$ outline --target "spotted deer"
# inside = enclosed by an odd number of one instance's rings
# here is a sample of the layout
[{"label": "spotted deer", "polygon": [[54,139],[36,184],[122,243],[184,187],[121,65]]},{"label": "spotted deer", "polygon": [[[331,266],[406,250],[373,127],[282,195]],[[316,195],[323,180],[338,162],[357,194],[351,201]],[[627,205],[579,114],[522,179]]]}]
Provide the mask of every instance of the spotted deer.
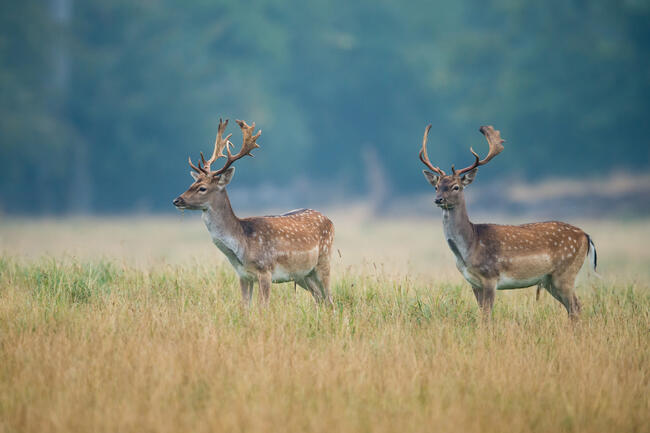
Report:
[{"label": "spotted deer", "polygon": [[[329,288],[331,250],[334,237],[334,224],[321,213],[308,209],[295,210],[281,215],[243,218],[238,218],[233,211],[225,188],[233,177],[235,170],[233,163],[247,155],[252,156],[251,151],[259,147],[256,141],[261,136],[261,130],[254,134],[255,123],[249,126],[245,121],[236,120],[242,131],[243,139],[240,151],[233,155],[230,149],[232,144],[229,140],[232,134],[222,137],[229,122],[220,120],[212,156],[207,161],[202,154],[197,166],[189,159],[194,184],[172,202],[178,209],[202,210],[202,218],[214,243],[228,259],[239,277],[244,306],[250,306],[254,283],[258,282],[260,303],[265,305],[269,302],[271,282],[276,283],[293,281],[311,293],[317,303],[326,302],[333,307]],[[220,158],[225,158],[224,166],[215,171],[211,171],[211,164]]]},{"label": "spotted deer", "polygon": [[472,165],[456,171],[453,164],[449,175],[431,163],[427,154],[427,141],[431,125],[427,125],[418,157],[431,171],[423,170],[425,178],[436,189],[435,204],[442,209],[444,233],[450,248],[455,256],[457,267],[472,287],[474,294],[483,313],[488,316],[492,309],[496,290],[523,288],[536,285],[544,288],[556,299],[563,304],[572,319],[579,315],[581,306],[574,290],[576,276],[588,254],[595,273],[597,259],[595,247],[589,235],[577,227],[558,221],[542,222],[519,225],[473,224],[468,217],[463,191],[475,178],[479,167],[486,164],[504,149],[499,131],[490,126],[481,126],[480,131],[488,141],[489,151],[483,160],[470,148],[475,160]]}]

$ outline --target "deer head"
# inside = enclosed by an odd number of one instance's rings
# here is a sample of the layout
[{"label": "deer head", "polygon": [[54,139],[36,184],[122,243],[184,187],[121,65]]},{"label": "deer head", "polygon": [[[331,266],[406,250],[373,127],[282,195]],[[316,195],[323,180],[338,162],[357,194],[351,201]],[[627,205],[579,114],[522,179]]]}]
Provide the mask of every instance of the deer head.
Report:
[{"label": "deer head", "polygon": [[[251,151],[260,146],[255,142],[261,136],[261,129],[254,136],[255,122],[250,126],[241,120],[236,120],[241,129],[243,137],[241,150],[233,156],[230,149],[233,145],[229,140],[232,134],[223,137],[228,123],[228,118],[225,122],[220,119],[213,152],[211,158],[206,160],[201,151],[198,166],[193,164],[190,157],[188,162],[193,171],[189,171],[195,182],[187,190],[173,201],[174,206],[181,209],[206,210],[210,203],[217,198],[221,197],[225,198],[225,187],[231,181],[236,168],[231,164],[247,155],[252,157]],[[211,164],[221,157],[226,158],[225,164],[219,169],[215,171],[210,170]]]},{"label": "deer head", "polygon": [[491,126],[481,126],[479,130],[487,139],[489,147],[489,151],[487,156],[481,160],[478,154],[470,147],[470,151],[474,155],[475,159],[474,163],[467,167],[457,171],[452,164],[452,173],[448,175],[441,169],[433,165],[428,158],[426,146],[429,132],[432,125],[428,125],[425,130],[421,149],[419,155],[420,159],[431,171],[423,170],[424,175],[427,180],[437,191],[435,200],[435,204],[440,207],[447,210],[452,209],[464,200],[463,190],[467,186],[475,179],[479,167],[486,164],[504,149],[502,144],[504,141],[500,136],[500,131],[496,130]]}]

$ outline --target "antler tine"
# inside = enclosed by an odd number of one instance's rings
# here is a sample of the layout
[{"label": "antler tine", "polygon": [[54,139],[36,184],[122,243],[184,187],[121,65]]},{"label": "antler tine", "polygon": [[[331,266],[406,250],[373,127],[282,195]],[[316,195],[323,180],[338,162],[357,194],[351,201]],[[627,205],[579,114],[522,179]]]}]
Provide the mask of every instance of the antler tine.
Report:
[{"label": "antler tine", "polygon": [[445,172],[441,169],[437,167],[433,166],[428,157],[427,152],[426,146],[429,132],[432,126],[430,123],[425,129],[423,138],[422,147],[419,153],[419,157],[422,163],[424,163],[427,167],[441,176],[446,176]]},{"label": "antler tine", "polygon": [[210,170],[210,165],[220,157],[225,157],[223,151],[228,141],[232,134],[230,134],[223,139],[223,134],[225,131],[228,124],[229,118],[224,121],[220,118],[219,121],[218,132],[215,141],[213,153],[209,160],[206,161],[203,155],[201,155],[205,169],[209,172]]},{"label": "antler tine", "polygon": [[260,129],[254,136],[253,133],[255,126],[255,121],[250,126],[244,121],[240,120],[236,120],[242,131],[242,146],[240,150],[237,154],[233,155],[230,150],[231,143],[228,139],[232,134],[227,137],[224,144],[227,155],[223,155],[227,158],[226,164],[220,169],[213,173],[216,174],[221,174],[232,165],[231,164],[247,155],[253,157],[251,153],[253,149],[261,147],[255,142],[260,136],[262,131]]},{"label": "antler tine", "polygon": [[204,174],[207,172],[199,165],[199,167],[196,166],[192,163],[191,158],[192,157],[188,157],[188,160],[189,164],[193,170],[200,174]]},{"label": "antler tine", "polygon": [[489,148],[488,155],[481,161],[478,154],[470,146],[470,150],[476,159],[473,164],[457,172],[459,175],[472,170],[477,167],[487,164],[490,160],[500,153],[504,148],[502,144],[505,140],[502,139],[500,135],[500,131],[496,130],[491,126],[482,126],[478,129],[485,137],[488,142]]},{"label": "antler tine", "polygon": [[210,165],[217,159],[225,156],[222,151],[232,134],[230,134],[223,139],[223,133],[224,133],[228,123],[228,118],[224,122],[221,117],[219,120],[218,132],[215,141],[213,153],[209,160],[206,160],[202,152],[200,152],[200,160],[197,166],[192,163],[191,158],[188,159],[191,168],[201,174],[208,174],[210,171]]}]

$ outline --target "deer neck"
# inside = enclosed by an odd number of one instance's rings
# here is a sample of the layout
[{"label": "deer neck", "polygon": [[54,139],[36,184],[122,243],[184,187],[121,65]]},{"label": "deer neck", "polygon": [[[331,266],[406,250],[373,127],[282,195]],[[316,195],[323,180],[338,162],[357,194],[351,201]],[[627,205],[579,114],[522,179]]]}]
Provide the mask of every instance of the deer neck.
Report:
[{"label": "deer neck", "polygon": [[214,244],[232,261],[235,257],[240,263],[243,261],[245,248],[245,237],[241,222],[232,209],[227,193],[223,190],[215,195],[207,209],[203,211],[202,218],[209,232]]},{"label": "deer neck", "polygon": [[466,262],[475,239],[475,232],[474,227],[468,217],[464,199],[458,205],[451,209],[447,210],[443,209],[443,226],[446,239],[450,247],[458,259]]}]

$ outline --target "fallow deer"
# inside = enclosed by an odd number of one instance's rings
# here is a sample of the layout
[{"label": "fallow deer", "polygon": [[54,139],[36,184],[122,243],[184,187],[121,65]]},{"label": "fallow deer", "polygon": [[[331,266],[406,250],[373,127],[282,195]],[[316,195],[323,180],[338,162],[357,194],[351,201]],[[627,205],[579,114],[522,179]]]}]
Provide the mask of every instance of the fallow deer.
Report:
[{"label": "fallow deer", "polygon": [[427,153],[427,140],[431,125],[427,125],[418,157],[431,171],[423,170],[426,179],[436,190],[435,204],[442,209],[444,233],[450,248],[455,256],[457,267],[472,287],[475,296],[485,316],[489,315],[492,309],[496,290],[523,288],[536,285],[544,288],[565,307],[570,317],[575,318],[580,314],[581,306],[574,290],[576,276],[588,254],[594,271],[597,263],[596,250],[590,236],[577,227],[559,221],[541,222],[521,225],[473,224],[468,218],[463,191],[475,178],[479,167],[486,164],[503,150],[501,134],[491,126],[481,126],[480,131],[486,138],[489,146],[488,154],[482,161],[474,150],[469,148],[476,160],[469,166],[457,171],[452,164],[452,172],[448,175],[430,162]]},{"label": "fallow deer", "polygon": [[[243,137],[242,148],[233,156],[230,150],[232,143],[228,140],[233,134],[223,137],[228,121],[220,120],[212,157],[207,161],[201,152],[201,161],[195,166],[190,159],[191,174],[195,182],[182,194],[172,202],[178,209],[202,210],[202,218],[211,236],[213,242],[225,255],[239,276],[244,306],[250,306],[254,283],[258,281],[260,302],[268,305],[271,283],[293,281],[311,293],[317,303],[326,302],[333,306],[329,288],[331,250],[334,237],[334,227],[332,222],[319,212],[308,209],[295,210],[281,215],[244,218],[238,218],[233,211],[225,187],[231,180],[235,171],[233,163],[247,155],[252,156],[251,151],[260,146],[255,142],[261,136],[261,130],[254,134],[255,123],[249,126],[244,121],[236,120],[241,129]],[[221,157],[226,158],[225,165],[213,172],[209,166]]]}]

